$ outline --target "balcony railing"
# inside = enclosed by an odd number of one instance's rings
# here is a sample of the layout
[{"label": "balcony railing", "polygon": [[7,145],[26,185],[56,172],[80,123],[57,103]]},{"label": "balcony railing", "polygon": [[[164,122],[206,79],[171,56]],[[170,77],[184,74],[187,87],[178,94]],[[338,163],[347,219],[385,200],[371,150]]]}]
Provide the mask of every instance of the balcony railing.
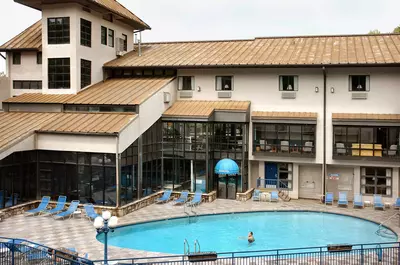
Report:
[{"label": "balcony railing", "polygon": [[291,190],[291,180],[285,179],[278,179],[280,180],[274,179],[269,179],[257,178],[257,188],[264,188],[282,190]]},{"label": "balcony railing", "polygon": [[354,143],[350,146],[346,146],[342,143],[336,143],[333,149],[333,155],[335,158],[346,157],[346,158],[359,159],[367,158],[374,159],[400,159],[400,153],[397,145],[392,145],[388,148],[383,148],[381,144],[362,144]]},{"label": "balcony railing", "polygon": [[310,144],[304,145],[290,144],[284,145],[286,144],[268,144],[262,145],[255,143],[253,149],[254,155],[260,154],[264,155],[295,156],[304,156],[315,157],[315,148],[310,141]]}]

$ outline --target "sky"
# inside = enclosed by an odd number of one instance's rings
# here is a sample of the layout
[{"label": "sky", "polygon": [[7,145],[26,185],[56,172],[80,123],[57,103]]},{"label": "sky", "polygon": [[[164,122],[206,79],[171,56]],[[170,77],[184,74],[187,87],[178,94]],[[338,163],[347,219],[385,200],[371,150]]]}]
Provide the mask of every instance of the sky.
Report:
[{"label": "sky", "polygon": [[[118,0],[126,7],[151,26],[152,30],[142,32],[142,42],[163,41],[194,40],[246,39],[256,37],[306,35],[357,34],[369,33],[369,30],[378,29],[382,32],[391,32],[396,26],[400,25],[400,0],[278,0],[274,1],[268,0]],[[16,3],[12,0],[2,0],[2,14],[0,18],[0,44],[4,43],[41,18],[40,12]],[[5,70],[4,60],[0,57],[0,72]]]}]

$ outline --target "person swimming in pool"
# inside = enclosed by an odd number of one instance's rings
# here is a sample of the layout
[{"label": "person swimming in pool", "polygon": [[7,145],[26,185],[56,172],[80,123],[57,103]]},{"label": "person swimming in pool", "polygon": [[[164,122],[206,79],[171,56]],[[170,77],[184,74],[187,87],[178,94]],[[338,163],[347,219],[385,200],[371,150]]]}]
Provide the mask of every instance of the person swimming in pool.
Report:
[{"label": "person swimming in pool", "polygon": [[254,237],[253,232],[249,232],[248,236],[248,240],[249,244],[253,243],[255,241]]}]

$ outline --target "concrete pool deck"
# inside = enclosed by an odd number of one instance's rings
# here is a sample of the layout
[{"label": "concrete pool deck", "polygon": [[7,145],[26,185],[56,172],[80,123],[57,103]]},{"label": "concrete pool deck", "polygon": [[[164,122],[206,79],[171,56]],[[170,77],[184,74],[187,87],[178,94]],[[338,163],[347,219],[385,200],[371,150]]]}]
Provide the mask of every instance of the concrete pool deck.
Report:
[{"label": "concrete pool deck", "polygon": [[[84,218],[77,218],[65,220],[54,220],[53,218],[40,216],[34,217],[26,217],[19,215],[10,218],[0,223],[0,236],[18,238],[22,238],[56,248],[61,247],[75,247],[81,253],[89,253],[89,258],[93,260],[103,258],[104,245],[96,240],[96,232],[91,222]],[[289,202],[285,202],[279,201],[278,203],[264,202],[255,202],[251,201],[243,202],[231,200],[221,200],[219,199],[211,203],[204,203],[195,209],[198,214],[214,214],[234,212],[261,211],[282,211],[297,210],[325,212],[343,214],[356,217],[364,218],[379,223],[383,222],[400,211],[392,208],[384,211],[378,210],[374,210],[372,206],[362,209],[344,208],[335,206],[326,206],[314,200],[293,200]],[[123,217],[119,218],[119,225],[143,222],[154,220],[167,219],[186,216],[184,210],[184,206],[174,206],[170,203],[162,205],[151,205]],[[120,248],[109,246],[109,259],[117,258],[142,257],[149,257],[163,255],[163,253],[158,253]],[[399,217],[394,217],[386,224],[400,236]]]}]

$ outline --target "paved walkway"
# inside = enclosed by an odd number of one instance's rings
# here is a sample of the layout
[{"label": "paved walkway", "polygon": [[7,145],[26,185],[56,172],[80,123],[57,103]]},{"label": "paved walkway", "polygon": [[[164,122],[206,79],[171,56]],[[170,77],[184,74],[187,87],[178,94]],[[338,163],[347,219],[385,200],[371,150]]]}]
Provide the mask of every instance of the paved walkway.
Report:
[{"label": "paved walkway", "polygon": [[[75,247],[81,253],[89,253],[89,259],[102,259],[104,245],[96,240],[96,232],[91,222],[86,219],[82,219],[78,218],[66,220],[54,220],[49,217],[24,217],[22,214],[8,219],[0,223],[0,235],[6,237],[23,238],[52,247]],[[299,210],[322,211],[345,214],[368,219],[379,223],[384,221],[398,211],[393,209],[388,209],[384,211],[374,210],[371,206],[364,209],[342,208],[336,206],[326,206],[316,201],[310,200],[293,200],[290,202],[280,202],[276,203],[264,202],[254,202],[252,201],[242,202],[230,200],[217,200],[211,203],[204,203],[196,209],[199,215],[232,212],[276,210]],[[119,219],[119,224],[126,224],[184,216],[183,206],[174,206],[170,203],[165,205],[151,205],[123,217]],[[109,258],[144,257],[148,257],[161,255],[161,253],[148,252],[114,247],[109,247]],[[400,235],[399,218],[397,216],[387,223],[390,228]]]}]

